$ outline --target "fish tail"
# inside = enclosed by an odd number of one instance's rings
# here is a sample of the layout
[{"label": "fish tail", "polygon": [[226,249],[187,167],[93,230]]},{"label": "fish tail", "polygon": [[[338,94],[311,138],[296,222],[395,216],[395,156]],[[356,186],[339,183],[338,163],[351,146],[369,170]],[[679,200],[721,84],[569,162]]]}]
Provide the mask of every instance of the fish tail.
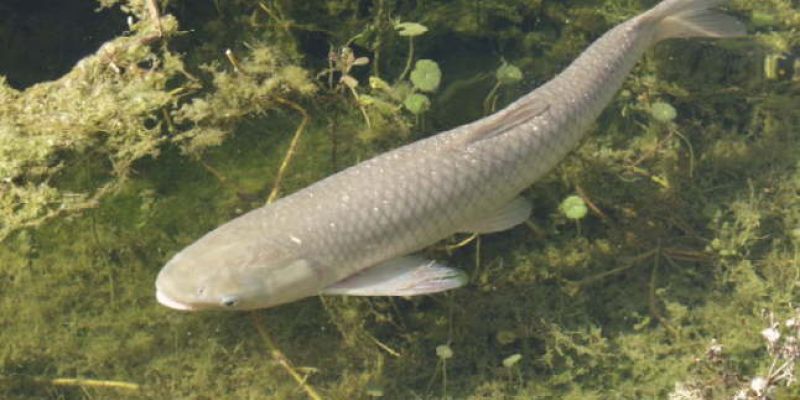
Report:
[{"label": "fish tail", "polygon": [[654,42],[666,39],[673,38],[701,37],[720,38],[735,37],[745,35],[747,30],[741,21],[714,8],[728,2],[728,0],[665,0],[644,14],[642,18],[655,24]]}]

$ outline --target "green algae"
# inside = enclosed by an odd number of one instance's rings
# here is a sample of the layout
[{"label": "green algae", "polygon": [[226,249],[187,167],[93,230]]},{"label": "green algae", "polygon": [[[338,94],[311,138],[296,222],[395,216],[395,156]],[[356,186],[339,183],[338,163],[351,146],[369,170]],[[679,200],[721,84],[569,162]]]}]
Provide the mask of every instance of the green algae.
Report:
[{"label": "green algae", "polygon": [[[366,157],[408,141],[413,117],[388,106],[365,142],[365,124],[353,99],[308,78],[324,68],[327,48],[315,53],[320,34],[341,43],[375,22],[377,12],[392,13],[430,28],[415,51],[440,63],[444,75],[439,96],[431,96],[430,131],[451,127],[435,113],[450,85],[475,119],[494,81],[467,77],[495,74],[499,58],[458,68],[445,61],[453,57],[487,58],[487,48],[445,51],[452,41],[490,43],[526,76],[500,101],[505,103],[552,75],[603,30],[647,6],[633,1],[608,1],[598,8],[586,2],[527,1],[469,2],[378,2],[382,6],[364,10],[354,1],[263,2],[273,15],[245,2],[224,2],[216,9],[191,12],[189,3],[165,6],[162,23],[166,39],[155,39],[144,2],[125,2],[140,22],[129,35],[110,40],[114,57],[98,50],[61,78],[20,91],[2,85],[0,131],[0,233],[0,394],[4,398],[172,398],[304,398],[304,394],[272,357],[247,314],[212,313],[186,314],[164,309],[153,300],[154,275],[169,256],[222,222],[264,203],[300,116],[280,101],[298,100],[313,116],[284,181],[284,192],[291,192]],[[796,81],[760,78],[762,55],[797,48],[798,11],[785,0],[739,1],[732,5],[738,15],[760,14],[752,41],[665,43],[645,57],[582,146],[555,170],[524,194],[536,204],[531,226],[484,237],[452,254],[435,246],[428,255],[465,267],[471,278],[468,287],[443,295],[412,299],[315,298],[258,313],[281,350],[324,398],[440,398],[499,399],[503,398],[622,399],[662,398],[679,393],[699,399],[729,398],[755,375],[764,374],[771,360],[760,332],[770,325],[764,309],[784,320],[794,313],[800,276],[800,171]],[[407,57],[406,42],[382,33],[381,77],[398,76]],[[139,383],[138,391],[46,384],[61,376]],[[560,202],[577,191],[592,206],[579,227],[559,210]],[[652,120],[650,106],[663,100],[679,111],[669,125]],[[199,31],[179,53],[169,45],[181,41],[183,24]],[[708,353],[714,342],[723,345],[725,367],[716,367]],[[797,387],[782,389],[780,399],[800,396]],[[437,352],[445,344],[451,353],[445,364]],[[236,65],[223,55],[231,47]],[[87,92],[104,101],[89,102]]]}]

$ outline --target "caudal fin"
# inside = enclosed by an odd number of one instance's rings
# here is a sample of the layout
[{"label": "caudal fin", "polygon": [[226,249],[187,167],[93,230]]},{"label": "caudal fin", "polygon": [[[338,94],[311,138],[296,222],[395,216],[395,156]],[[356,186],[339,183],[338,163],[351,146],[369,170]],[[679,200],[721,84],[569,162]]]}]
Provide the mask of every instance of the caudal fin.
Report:
[{"label": "caudal fin", "polygon": [[671,38],[703,37],[720,38],[735,37],[745,35],[746,31],[744,24],[734,17],[725,14],[713,8],[728,2],[728,0],[665,0],[646,13],[644,17],[656,23],[655,41]]}]

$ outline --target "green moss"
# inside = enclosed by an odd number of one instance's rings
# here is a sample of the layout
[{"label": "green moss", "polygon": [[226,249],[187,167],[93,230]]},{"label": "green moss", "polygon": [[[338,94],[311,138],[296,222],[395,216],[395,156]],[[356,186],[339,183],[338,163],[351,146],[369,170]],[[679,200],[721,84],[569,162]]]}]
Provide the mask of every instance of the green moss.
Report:
[{"label": "green moss", "polygon": [[[252,46],[238,67],[244,71],[230,72],[215,62],[195,67],[210,73],[212,82],[208,85],[188,72],[180,56],[154,44],[160,41],[167,42],[178,34],[178,23],[173,16],[163,16],[157,27],[147,19],[134,25],[131,34],[114,39],[104,44],[95,53],[83,59],[68,73],[56,81],[40,83],[22,91],[11,89],[0,76],[0,224],[0,239],[19,228],[37,225],[58,215],[95,206],[102,197],[118,189],[130,173],[132,163],[143,158],[157,156],[166,141],[177,143],[195,156],[209,147],[219,145],[231,130],[246,117],[280,107],[276,100],[286,101],[286,96],[293,94],[307,95],[315,90],[304,69],[290,63],[289,57],[276,47]],[[91,180],[76,188],[64,181],[77,174],[73,161],[82,158],[110,160],[110,164],[100,167]],[[144,2],[133,2],[122,8],[139,17],[150,17]]]}]

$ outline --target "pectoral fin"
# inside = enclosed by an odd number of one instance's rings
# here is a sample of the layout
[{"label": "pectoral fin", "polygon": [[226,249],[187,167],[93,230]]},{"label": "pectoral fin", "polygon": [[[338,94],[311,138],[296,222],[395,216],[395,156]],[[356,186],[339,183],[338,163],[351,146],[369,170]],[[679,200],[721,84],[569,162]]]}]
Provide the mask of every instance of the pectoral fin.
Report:
[{"label": "pectoral fin", "polygon": [[463,227],[460,231],[472,233],[488,233],[501,231],[509,229],[524,222],[529,218],[532,208],[531,202],[521,197],[517,197],[510,202],[479,220],[474,221]]},{"label": "pectoral fin", "polygon": [[322,294],[361,296],[410,296],[435,293],[463,286],[468,280],[465,272],[416,256],[406,256],[390,260],[360,272],[324,289]]}]

